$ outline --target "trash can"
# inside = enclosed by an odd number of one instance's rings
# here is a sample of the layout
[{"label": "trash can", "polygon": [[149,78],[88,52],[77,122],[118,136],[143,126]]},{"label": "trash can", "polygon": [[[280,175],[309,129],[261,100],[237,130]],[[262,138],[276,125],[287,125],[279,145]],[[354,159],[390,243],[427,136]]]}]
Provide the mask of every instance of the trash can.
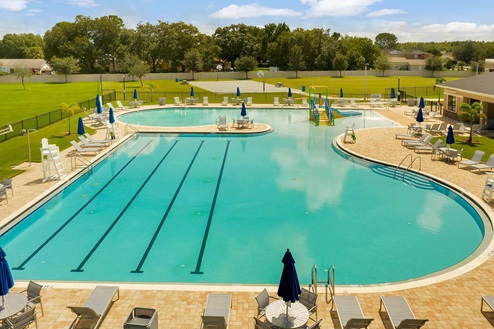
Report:
[{"label": "trash can", "polygon": [[302,92],[305,92],[306,89],[305,86],[302,86],[301,89]]},{"label": "trash can", "polygon": [[408,101],[408,106],[413,106],[415,105],[415,101],[414,98],[409,98]]},{"label": "trash can", "polygon": [[143,308],[136,307],[135,309],[134,307],[124,323],[123,329],[158,329],[158,313],[155,309]]},{"label": "trash can", "polygon": [[160,97],[159,100],[159,105],[166,105],[166,98],[164,97]]},{"label": "trash can", "polygon": [[179,82],[179,79],[177,78],[175,78],[175,82]]}]

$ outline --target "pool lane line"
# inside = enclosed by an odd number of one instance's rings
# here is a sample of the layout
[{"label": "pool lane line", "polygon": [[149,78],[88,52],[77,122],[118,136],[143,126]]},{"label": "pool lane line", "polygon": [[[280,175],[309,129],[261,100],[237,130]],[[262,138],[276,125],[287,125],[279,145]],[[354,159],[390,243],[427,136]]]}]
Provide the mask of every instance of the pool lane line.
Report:
[{"label": "pool lane line", "polygon": [[155,231],[155,232],[144,253],[136,269],[131,271],[131,273],[143,273],[142,268],[149,254],[150,250],[151,250],[160,231],[179,193],[187,177],[189,172],[193,165],[196,159],[198,154],[202,147],[205,141],[202,140],[183,177],[178,187],[177,188],[173,197],[169,204],[167,209],[164,214],[158,226]]},{"label": "pool lane line", "polygon": [[213,216],[220,185],[228,153],[229,149],[230,141],[227,141],[227,145],[225,151],[223,160],[219,175],[211,207],[210,212],[203,239],[198,259],[195,270],[190,272],[190,274],[204,274],[200,271],[206,245]]},{"label": "pool lane line", "polygon": [[24,266],[40,251],[56,236],[87,206],[116,178],[117,178],[120,173],[132,162],[137,158],[140,153],[144,151],[144,149],[148,147],[153,141],[151,140],[124,165],[102,188],[92,197],[74,214],[61,226],[47,239],[32,253],[19,265],[17,267],[13,267],[12,270],[25,270]]},{"label": "pool lane line", "polygon": [[141,185],[137,191],[122,210],[116,218],[97,242],[76,269],[72,269],[71,272],[84,272],[83,267],[92,256],[95,251],[96,251],[107,236],[125,213],[128,208],[129,208],[151,178],[167,157],[171,152],[178,142],[176,140],[170,148],[159,162]]}]

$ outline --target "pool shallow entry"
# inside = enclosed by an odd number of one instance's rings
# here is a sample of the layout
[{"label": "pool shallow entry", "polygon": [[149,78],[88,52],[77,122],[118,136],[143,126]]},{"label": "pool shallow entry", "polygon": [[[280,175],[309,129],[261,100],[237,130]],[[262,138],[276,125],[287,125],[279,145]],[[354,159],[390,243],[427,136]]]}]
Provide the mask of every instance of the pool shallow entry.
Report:
[{"label": "pool shallow entry", "polygon": [[273,133],[256,137],[199,135],[195,136],[140,134],[139,138],[123,146],[96,166],[91,175],[85,175],[71,184],[1,236],[1,244],[7,252],[16,279],[87,281],[219,283],[275,284],[279,281],[280,253],[289,247],[296,257],[300,283],[309,284],[312,265],[325,268],[334,263],[338,273],[338,284],[371,284],[402,281],[425,276],[452,266],[462,261],[475,251],[484,238],[484,227],[479,215],[461,196],[431,181],[424,187],[415,186],[390,178],[375,166],[349,161],[334,151],[331,141],[342,132],[347,123],[355,123],[357,128],[383,126],[394,124],[372,112],[339,121],[335,127],[316,127],[308,122],[306,110],[250,110],[250,116],[274,127]]}]

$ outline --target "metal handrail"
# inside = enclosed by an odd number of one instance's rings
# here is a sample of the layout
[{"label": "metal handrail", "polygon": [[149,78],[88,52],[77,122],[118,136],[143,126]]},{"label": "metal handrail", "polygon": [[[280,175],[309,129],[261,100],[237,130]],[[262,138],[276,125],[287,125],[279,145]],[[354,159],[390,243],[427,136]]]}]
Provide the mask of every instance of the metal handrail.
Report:
[{"label": "metal handrail", "polygon": [[312,282],[309,286],[309,290],[316,294],[318,293],[318,283],[325,283],[325,288],[326,303],[328,304],[332,302],[335,291],[335,274],[334,265],[330,266],[327,271],[328,272],[327,281],[318,281],[317,268],[315,264],[312,269],[311,278]]},{"label": "metal handrail", "polygon": [[411,163],[413,161],[412,156],[412,154],[407,154],[403,159],[396,167],[394,171],[394,178],[396,177],[396,173],[398,169],[409,156],[410,158]]},{"label": "metal handrail", "polygon": [[[86,166],[81,171],[87,170],[88,175],[89,174],[92,174],[93,170],[93,164],[92,162],[81,155],[80,154],[76,154],[72,157],[71,161],[71,170],[74,170],[77,166],[76,161],[78,160]],[[72,158],[73,159],[75,160],[72,161]]]},{"label": "metal handrail", "polygon": [[139,130],[134,126],[131,124],[126,124],[125,127],[125,134],[129,133],[128,132],[128,128],[131,128],[134,132],[134,134],[139,134]]}]

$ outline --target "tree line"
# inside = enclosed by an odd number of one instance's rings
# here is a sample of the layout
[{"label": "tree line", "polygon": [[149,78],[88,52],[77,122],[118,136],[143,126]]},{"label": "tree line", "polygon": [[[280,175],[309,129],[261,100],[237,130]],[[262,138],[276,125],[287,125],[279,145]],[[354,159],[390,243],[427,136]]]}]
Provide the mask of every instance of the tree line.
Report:
[{"label": "tree line", "polygon": [[366,67],[384,71],[390,67],[389,62],[383,54],[381,49],[422,50],[431,54],[427,64],[429,70],[441,70],[446,63],[439,59],[442,52],[451,52],[457,61],[466,63],[479,62],[488,57],[494,57],[494,42],[465,41],[434,43],[400,43],[393,33],[379,33],[374,40],[364,37],[342,35],[323,28],[304,29],[298,28],[292,30],[284,23],[270,23],[262,27],[237,24],[217,28],[212,35],[202,34],[195,25],[179,22],[139,23],[135,29],[126,28],[121,17],[111,15],[94,18],[78,15],[73,22],[59,22],[42,36],[31,34],[6,34],[0,42],[0,58],[44,58],[61,74],[118,72],[141,76],[148,72],[159,72],[210,71],[231,66],[237,70],[247,72],[261,66],[275,66],[282,70],[298,71],[303,70],[362,70]]}]

